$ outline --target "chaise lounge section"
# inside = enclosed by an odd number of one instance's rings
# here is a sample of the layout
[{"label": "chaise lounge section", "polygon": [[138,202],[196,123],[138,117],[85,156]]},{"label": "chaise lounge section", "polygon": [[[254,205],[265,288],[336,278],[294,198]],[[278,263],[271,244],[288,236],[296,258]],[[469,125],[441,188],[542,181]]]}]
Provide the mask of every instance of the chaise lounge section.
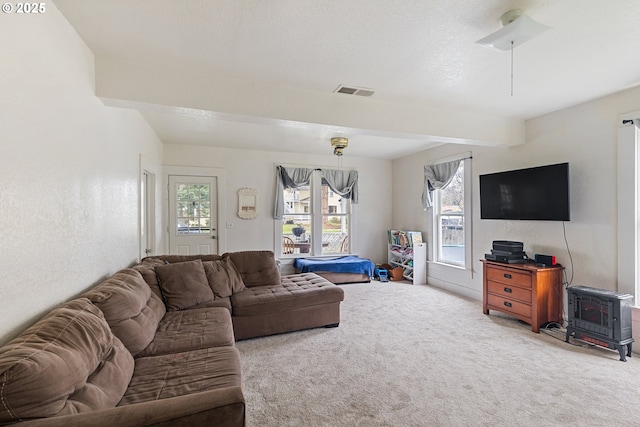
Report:
[{"label": "chaise lounge section", "polygon": [[244,426],[246,408],[241,386],[241,369],[239,353],[235,347],[236,340],[323,326],[336,326],[339,322],[339,305],[343,298],[343,290],[315,274],[280,276],[277,263],[271,251],[247,251],[227,254],[189,257],[173,256],[150,257],[131,268],[123,269],[77,298],[61,305],[0,349],[0,425],[13,424],[60,426],[113,425],[124,426],[199,425]]},{"label": "chaise lounge section", "polygon": [[[281,276],[274,254],[270,251],[244,251],[227,253],[222,256],[211,255],[175,256],[159,256],[146,258],[143,262],[158,265],[158,263],[181,263],[202,260],[206,269],[210,263],[224,264],[228,259],[234,268],[224,265],[218,269],[224,271],[211,279],[211,272],[207,272],[211,280],[219,282],[221,275],[230,282],[226,292],[219,291],[221,298],[216,300],[220,305],[227,296],[232,316],[233,328],[236,341],[252,338],[319,327],[329,327],[338,326],[340,321],[340,304],[344,297],[344,290],[318,275],[307,273]],[[151,287],[159,286],[152,282]]]}]

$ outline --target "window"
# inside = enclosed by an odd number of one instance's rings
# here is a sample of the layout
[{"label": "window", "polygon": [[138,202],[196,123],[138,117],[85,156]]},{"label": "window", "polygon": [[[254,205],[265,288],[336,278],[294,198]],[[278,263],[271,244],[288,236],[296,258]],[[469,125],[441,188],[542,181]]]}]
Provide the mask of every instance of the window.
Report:
[{"label": "window", "polygon": [[618,131],[618,143],[617,147],[618,155],[617,172],[618,192],[617,196],[618,218],[617,224],[618,234],[617,244],[618,250],[618,268],[617,291],[635,295],[635,307],[639,306],[640,284],[640,230],[638,226],[640,218],[639,210],[640,206],[640,156],[640,111],[621,116]]},{"label": "window", "polygon": [[[312,232],[313,217],[309,211],[309,204],[311,201],[311,185],[303,185],[296,188],[286,188],[282,191],[285,203],[285,213],[282,220],[283,253],[309,253],[311,247],[310,243]],[[292,239],[294,247],[290,247],[292,244],[286,239]]]},{"label": "window", "polygon": [[434,199],[433,214],[434,257],[437,262],[463,268],[468,265],[468,255],[469,251],[466,244],[470,232],[466,228],[465,218],[469,215],[465,205],[465,191],[469,186],[469,180],[465,171],[467,160],[463,160],[459,165],[450,183],[445,188],[436,190]]},{"label": "window", "polygon": [[349,253],[349,241],[351,217],[351,200],[347,197],[343,197],[331,189],[327,181],[323,177],[321,170],[313,170],[308,184],[304,184],[294,188],[286,188],[282,189],[284,211],[281,221],[281,238],[280,255],[305,256]]},{"label": "window", "polygon": [[177,219],[176,217],[177,234],[209,234],[211,230],[210,188],[210,184],[176,183],[176,189]]},{"label": "window", "polygon": [[350,212],[350,201],[347,197],[342,197],[330,189],[328,183],[322,178],[321,192],[322,218],[322,253],[349,253],[348,246],[344,242],[348,242],[349,234]]}]

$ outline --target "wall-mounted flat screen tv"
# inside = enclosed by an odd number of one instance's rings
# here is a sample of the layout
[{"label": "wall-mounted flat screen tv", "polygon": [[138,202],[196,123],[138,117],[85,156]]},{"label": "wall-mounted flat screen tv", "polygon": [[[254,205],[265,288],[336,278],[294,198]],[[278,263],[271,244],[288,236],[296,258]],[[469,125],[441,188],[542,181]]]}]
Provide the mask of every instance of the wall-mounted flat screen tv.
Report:
[{"label": "wall-mounted flat screen tv", "polygon": [[480,191],[481,219],[539,220],[570,221],[569,172],[569,163],[556,164],[502,172],[480,175]]}]

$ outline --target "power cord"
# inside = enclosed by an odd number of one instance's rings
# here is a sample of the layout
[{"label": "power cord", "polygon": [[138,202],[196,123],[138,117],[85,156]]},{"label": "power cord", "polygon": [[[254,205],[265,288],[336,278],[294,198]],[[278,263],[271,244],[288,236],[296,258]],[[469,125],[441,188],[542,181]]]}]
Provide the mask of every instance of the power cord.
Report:
[{"label": "power cord", "polygon": [[[566,233],[566,225],[564,220],[562,223],[563,229],[563,233],[565,244],[569,257],[571,269],[571,278],[568,280],[567,275],[566,269],[562,269],[563,281],[562,286],[567,290],[571,285],[573,281],[574,275],[574,267],[573,260]],[[564,322],[565,317],[564,304],[562,304],[562,311],[561,315]]]},{"label": "power cord", "polygon": [[566,230],[565,221],[562,222],[563,228],[563,232],[565,243],[569,257],[570,261],[571,269],[571,279],[567,280],[566,279],[566,270],[562,272],[565,277],[564,285],[566,289],[567,288],[572,284],[574,276],[574,268],[572,256],[569,246],[566,234]]},{"label": "power cord", "polygon": [[566,342],[566,329],[562,327],[559,323],[555,322],[550,322],[540,329],[540,331],[553,338],[557,339],[573,346],[585,348],[588,347],[595,347],[595,344],[590,343],[580,340],[582,343],[569,342]]}]

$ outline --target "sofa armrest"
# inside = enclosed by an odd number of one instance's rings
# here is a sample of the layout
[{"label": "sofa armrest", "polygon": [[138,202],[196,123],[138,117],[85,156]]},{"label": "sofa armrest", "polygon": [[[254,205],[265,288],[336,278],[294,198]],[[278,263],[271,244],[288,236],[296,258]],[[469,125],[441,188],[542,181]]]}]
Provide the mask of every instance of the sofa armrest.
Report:
[{"label": "sofa armrest", "polygon": [[179,426],[212,425],[230,427],[245,427],[245,405],[243,393],[240,387],[227,387],[218,389],[165,399],[139,403],[102,410],[49,418],[33,419],[18,424],[22,426],[49,426],[62,427],[111,426],[126,427],[155,426]]}]

